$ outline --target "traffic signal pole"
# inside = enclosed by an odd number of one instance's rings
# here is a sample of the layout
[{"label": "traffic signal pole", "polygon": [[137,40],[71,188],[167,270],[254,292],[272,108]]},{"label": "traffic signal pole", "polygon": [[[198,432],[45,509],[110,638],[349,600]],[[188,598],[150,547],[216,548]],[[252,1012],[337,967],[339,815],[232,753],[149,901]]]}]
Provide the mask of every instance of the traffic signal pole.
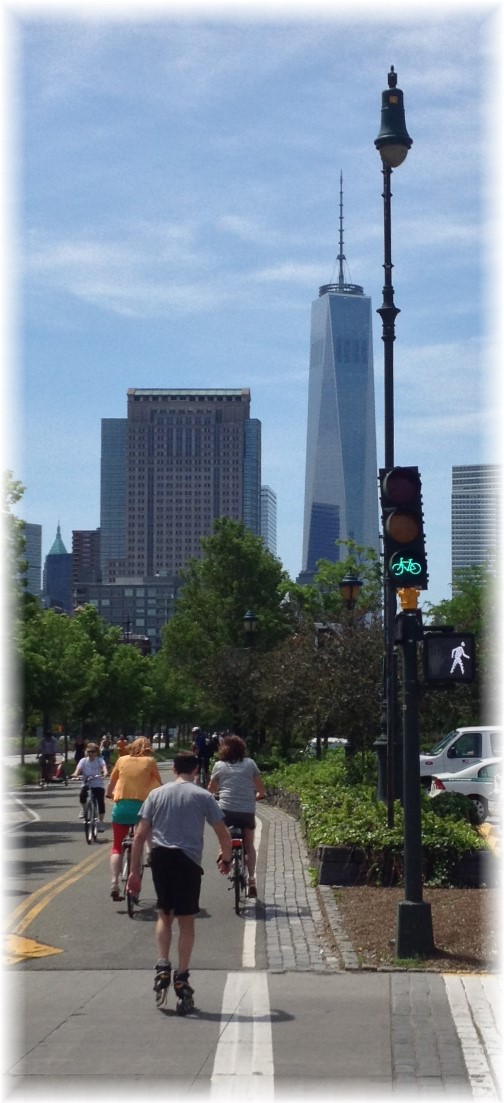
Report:
[{"label": "traffic signal pole", "polygon": [[422,876],[423,862],[421,820],[420,750],[418,710],[417,642],[421,640],[423,632],[420,610],[408,608],[398,615],[396,640],[401,645],[403,656],[403,771],[404,847],[404,884],[405,900],[398,903],[396,942],[396,958],[407,959],[430,954],[434,948],[431,905],[423,901]]}]

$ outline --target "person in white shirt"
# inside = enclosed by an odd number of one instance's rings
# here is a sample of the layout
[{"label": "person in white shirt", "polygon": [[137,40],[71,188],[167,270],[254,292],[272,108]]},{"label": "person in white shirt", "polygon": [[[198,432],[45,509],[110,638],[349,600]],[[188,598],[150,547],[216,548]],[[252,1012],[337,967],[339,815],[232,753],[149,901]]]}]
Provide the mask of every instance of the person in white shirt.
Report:
[{"label": "person in white shirt", "polygon": [[254,843],[256,799],[263,799],[266,794],[259,770],[253,759],[246,757],[246,743],[238,735],[230,735],[223,740],[219,752],[219,761],[214,765],[208,787],[208,791],[216,796],[224,814],[224,821],[227,826],[241,827],[248,873],[248,897],[257,897],[255,873],[256,865],[256,852]]},{"label": "person in white shirt", "polygon": [[83,818],[84,814],[83,810],[87,799],[89,786],[94,790],[97,799],[99,816],[98,831],[102,833],[105,829],[104,821],[105,811],[105,779],[108,775],[104,759],[99,756],[99,749],[97,743],[88,743],[86,750],[86,756],[80,759],[71,778],[83,777],[79,798],[82,807],[79,818]]}]

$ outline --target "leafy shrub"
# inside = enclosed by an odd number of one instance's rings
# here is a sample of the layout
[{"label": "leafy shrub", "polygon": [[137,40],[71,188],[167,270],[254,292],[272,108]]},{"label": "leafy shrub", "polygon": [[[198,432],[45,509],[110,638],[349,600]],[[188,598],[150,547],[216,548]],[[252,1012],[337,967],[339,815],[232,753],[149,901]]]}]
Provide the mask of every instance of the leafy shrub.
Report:
[{"label": "leafy shrub", "polygon": [[[370,879],[390,882],[390,870],[397,876],[403,876],[404,818],[402,804],[394,801],[394,827],[388,827],[386,802],[377,801],[375,788],[363,782],[355,781],[353,771],[348,769],[348,760],[334,757],[284,766],[264,779],[266,787],[297,794],[300,801],[301,817],[308,847],[314,849],[320,846],[349,846],[365,850]],[[484,848],[486,844],[468,820],[465,798],[461,816],[458,802],[452,802],[452,814],[438,814],[434,807],[441,797],[431,800],[422,794],[422,836],[425,877],[439,884],[450,884],[451,871],[456,860],[466,852]]]},{"label": "leafy shrub", "polygon": [[429,800],[429,807],[436,815],[442,818],[464,819],[469,823],[475,826],[479,823],[478,814],[473,801],[468,797],[463,794],[447,792],[444,792]]}]

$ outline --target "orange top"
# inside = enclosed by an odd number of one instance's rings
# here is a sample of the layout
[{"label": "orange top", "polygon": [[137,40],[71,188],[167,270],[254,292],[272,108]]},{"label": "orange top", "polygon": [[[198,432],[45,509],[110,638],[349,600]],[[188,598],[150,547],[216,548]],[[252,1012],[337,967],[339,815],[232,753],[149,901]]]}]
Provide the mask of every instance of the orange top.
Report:
[{"label": "orange top", "polygon": [[109,791],[114,785],[113,800],[117,801],[122,799],[145,800],[151,790],[163,785],[155,759],[151,756],[133,756],[125,755],[116,761],[110,776]]}]

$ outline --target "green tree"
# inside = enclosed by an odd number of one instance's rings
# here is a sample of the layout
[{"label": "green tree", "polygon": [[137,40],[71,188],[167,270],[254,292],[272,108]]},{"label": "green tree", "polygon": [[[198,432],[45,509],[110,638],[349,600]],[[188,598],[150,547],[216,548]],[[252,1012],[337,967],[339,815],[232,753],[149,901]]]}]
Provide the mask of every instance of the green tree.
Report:
[{"label": "green tree", "polygon": [[183,588],[174,613],[165,630],[162,651],[166,669],[184,671],[186,681],[204,694],[207,707],[213,715],[227,715],[229,723],[236,712],[236,671],[241,668],[240,697],[246,691],[242,681],[247,677],[248,664],[244,660],[244,630],[243,619],[247,611],[252,609],[256,617],[255,647],[266,651],[290,631],[290,613],[282,591],[282,584],[287,578],[279,562],[266,548],[261,538],[254,535],[241,523],[225,517],[215,521],[213,535],[202,540],[203,559],[190,561],[183,577]]},{"label": "green tree", "polygon": [[23,556],[26,543],[26,539],[24,534],[25,522],[14,515],[12,509],[22,497],[25,489],[21,482],[15,479],[11,470],[4,472],[3,519],[4,546],[6,551],[5,568],[6,572],[5,581],[10,596],[18,596],[26,586],[26,578],[23,577],[27,568],[27,563]]}]

